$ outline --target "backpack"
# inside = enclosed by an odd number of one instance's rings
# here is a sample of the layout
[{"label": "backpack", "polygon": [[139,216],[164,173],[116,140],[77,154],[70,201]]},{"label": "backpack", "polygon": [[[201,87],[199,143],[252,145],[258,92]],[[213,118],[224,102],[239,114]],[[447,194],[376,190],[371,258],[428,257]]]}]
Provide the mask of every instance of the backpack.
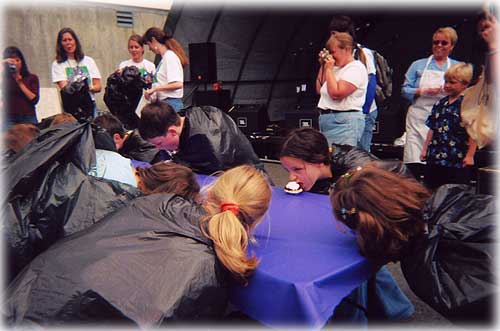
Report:
[{"label": "backpack", "polygon": [[392,94],[392,79],[393,69],[389,65],[387,61],[381,54],[374,50],[372,50],[375,64],[376,68],[376,77],[377,83],[376,90],[376,94],[375,98],[377,106],[379,110],[384,107],[387,103]]}]

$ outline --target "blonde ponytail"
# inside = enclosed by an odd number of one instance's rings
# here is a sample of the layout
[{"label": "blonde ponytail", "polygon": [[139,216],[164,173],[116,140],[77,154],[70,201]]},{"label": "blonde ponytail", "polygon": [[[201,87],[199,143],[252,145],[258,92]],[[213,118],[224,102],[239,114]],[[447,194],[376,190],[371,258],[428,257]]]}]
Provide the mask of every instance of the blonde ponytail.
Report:
[{"label": "blonde ponytail", "polygon": [[[202,222],[202,232],[213,241],[216,254],[221,263],[238,279],[246,283],[246,280],[257,266],[259,262],[255,256],[247,257],[248,242],[252,232],[267,210],[269,206],[271,195],[271,189],[264,175],[252,166],[244,165],[229,170],[222,174],[208,190],[209,194],[203,206],[209,215]],[[226,209],[222,207],[230,204],[232,208]]]},{"label": "blonde ponytail", "polygon": [[207,231],[214,244],[215,251],[222,264],[235,275],[239,278],[246,279],[257,266],[259,262],[255,256],[247,257],[246,251],[248,246],[249,236],[245,228],[237,217],[230,211],[225,211],[211,217],[207,225]]}]

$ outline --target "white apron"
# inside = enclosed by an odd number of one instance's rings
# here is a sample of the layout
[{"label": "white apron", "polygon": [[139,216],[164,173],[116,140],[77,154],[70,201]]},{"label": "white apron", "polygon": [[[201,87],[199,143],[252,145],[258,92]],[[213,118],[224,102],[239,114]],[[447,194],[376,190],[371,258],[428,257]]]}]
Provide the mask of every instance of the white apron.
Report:
[{"label": "white apron", "polygon": [[[406,141],[404,149],[403,162],[406,163],[425,163],[420,160],[420,156],[429,128],[424,124],[431,113],[434,104],[446,95],[442,91],[440,94],[433,96],[421,96],[417,98],[413,104],[409,107],[406,118]],[[445,71],[429,70],[427,69],[434,55],[431,55],[428,59],[419,83],[419,88],[428,88],[443,87],[444,83],[444,77]],[[446,70],[450,67],[450,60],[448,57]]]}]

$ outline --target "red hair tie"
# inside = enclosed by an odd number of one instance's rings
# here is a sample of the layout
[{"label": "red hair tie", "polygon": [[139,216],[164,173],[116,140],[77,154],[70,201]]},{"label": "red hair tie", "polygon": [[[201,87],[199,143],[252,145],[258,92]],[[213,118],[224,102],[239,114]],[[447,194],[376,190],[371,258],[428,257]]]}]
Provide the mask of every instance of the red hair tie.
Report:
[{"label": "red hair tie", "polygon": [[238,215],[239,211],[239,207],[237,204],[233,203],[222,203],[220,206],[222,212],[229,210],[236,216]]}]

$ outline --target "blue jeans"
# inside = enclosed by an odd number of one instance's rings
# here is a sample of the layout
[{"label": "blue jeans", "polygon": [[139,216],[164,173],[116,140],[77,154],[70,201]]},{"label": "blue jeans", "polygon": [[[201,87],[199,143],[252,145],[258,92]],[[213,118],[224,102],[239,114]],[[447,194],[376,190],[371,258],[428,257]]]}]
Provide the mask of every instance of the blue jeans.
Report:
[{"label": "blue jeans", "polygon": [[365,325],[370,321],[394,321],[406,319],[413,315],[415,311],[415,307],[401,290],[386,267],[384,266],[370,279],[366,281],[353,291],[345,298],[341,302],[335,309],[333,317],[334,321]]},{"label": "blue jeans", "polygon": [[348,145],[356,147],[360,142],[365,123],[365,115],[360,111],[355,112],[343,112],[324,114],[319,115],[319,124],[320,130],[326,137],[329,145],[334,144],[332,143],[339,144]]},{"label": "blue jeans", "polygon": [[183,103],[182,98],[166,98],[164,101],[168,104],[173,108],[175,112],[179,112],[183,107]]},{"label": "blue jeans", "polygon": [[10,126],[17,124],[28,123],[35,124],[35,126],[38,122],[36,116],[37,115],[7,115],[7,120],[5,124],[3,126],[3,131],[7,130]]},{"label": "blue jeans", "polygon": [[370,152],[370,148],[372,140],[373,134],[373,130],[376,120],[378,116],[378,111],[377,109],[372,112],[365,114],[365,126],[362,135],[360,143],[361,144],[357,147],[364,149],[365,151]]}]

